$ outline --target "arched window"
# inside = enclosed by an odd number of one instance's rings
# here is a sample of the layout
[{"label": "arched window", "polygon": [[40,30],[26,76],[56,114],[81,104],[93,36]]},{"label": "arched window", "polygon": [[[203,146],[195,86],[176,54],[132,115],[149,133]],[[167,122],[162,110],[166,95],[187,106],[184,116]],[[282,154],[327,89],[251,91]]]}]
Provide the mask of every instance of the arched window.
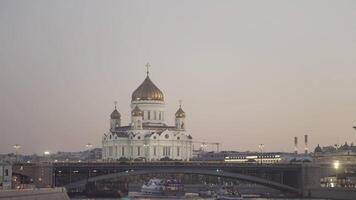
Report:
[{"label": "arched window", "polygon": [[169,137],[168,133],[167,135],[166,133],[165,138],[168,139]]}]

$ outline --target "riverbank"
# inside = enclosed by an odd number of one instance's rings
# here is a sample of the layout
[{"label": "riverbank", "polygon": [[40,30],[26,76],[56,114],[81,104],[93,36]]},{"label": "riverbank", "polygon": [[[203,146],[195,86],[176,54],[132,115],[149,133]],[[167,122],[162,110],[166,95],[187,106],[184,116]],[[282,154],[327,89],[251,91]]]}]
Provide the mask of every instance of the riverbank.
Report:
[{"label": "riverbank", "polygon": [[69,200],[69,198],[65,189],[63,188],[44,188],[40,189],[31,189],[11,190],[6,190],[0,191],[0,200],[2,199],[21,200]]}]

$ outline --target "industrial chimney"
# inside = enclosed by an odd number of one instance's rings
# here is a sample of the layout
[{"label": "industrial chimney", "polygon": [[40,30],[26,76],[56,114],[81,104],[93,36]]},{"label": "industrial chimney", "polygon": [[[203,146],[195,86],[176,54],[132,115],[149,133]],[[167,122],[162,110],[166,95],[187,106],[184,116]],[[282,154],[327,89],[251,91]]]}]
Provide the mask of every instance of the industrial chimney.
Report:
[{"label": "industrial chimney", "polygon": [[294,153],[297,154],[298,154],[298,139],[295,135],[294,140]]},{"label": "industrial chimney", "polygon": [[304,135],[305,148],[304,151],[305,149],[305,154],[308,154],[308,135]]}]

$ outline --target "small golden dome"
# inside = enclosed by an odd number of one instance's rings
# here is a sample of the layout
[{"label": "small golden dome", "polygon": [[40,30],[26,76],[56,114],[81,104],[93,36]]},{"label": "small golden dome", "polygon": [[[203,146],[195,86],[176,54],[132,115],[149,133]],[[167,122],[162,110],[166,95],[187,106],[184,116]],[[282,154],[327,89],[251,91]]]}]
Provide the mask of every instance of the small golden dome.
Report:
[{"label": "small golden dome", "polygon": [[110,119],[120,119],[121,118],[121,114],[117,111],[116,107],[115,110],[111,113],[110,117],[112,118]]},{"label": "small golden dome", "polygon": [[164,96],[160,89],[151,81],[148,75],[147,75],[146,79],[143,82],[133,93],[132,96],[132,101],[148,100],[163,101],[164,101]]},{"label": "small golden dome", "polygon": [[186,116],[184,111],[183,111],[181,107],[180,107],[175,114],[176,118],[185,118],[185,116]]},{"label": "small golden dome", "polygon": [[135,107],[132,111],[132,113],[131,111],[132,116],[143,116],[143,111],[139,108],[137,107],[139,106],[135,106]]}]

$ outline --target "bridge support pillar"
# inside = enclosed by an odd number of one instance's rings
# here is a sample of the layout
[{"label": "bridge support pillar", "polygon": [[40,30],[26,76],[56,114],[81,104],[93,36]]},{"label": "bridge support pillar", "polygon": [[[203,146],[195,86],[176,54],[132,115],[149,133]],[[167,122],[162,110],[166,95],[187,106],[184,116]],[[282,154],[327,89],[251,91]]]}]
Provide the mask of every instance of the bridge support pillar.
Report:
[{"label": "bridge support pillar", "polygon": [[300,194],[304,197],[311,197],[311,191],[312,189],[316,189],[321,187],[320,180],[323,176],[324,177],[328,175],[328,170],[324,168],[320,167],[320,165],[316,164],[303,164],[302,169],[302,174],[301,178],[302,178],[300,183],[301,185],[301,189]]}]

